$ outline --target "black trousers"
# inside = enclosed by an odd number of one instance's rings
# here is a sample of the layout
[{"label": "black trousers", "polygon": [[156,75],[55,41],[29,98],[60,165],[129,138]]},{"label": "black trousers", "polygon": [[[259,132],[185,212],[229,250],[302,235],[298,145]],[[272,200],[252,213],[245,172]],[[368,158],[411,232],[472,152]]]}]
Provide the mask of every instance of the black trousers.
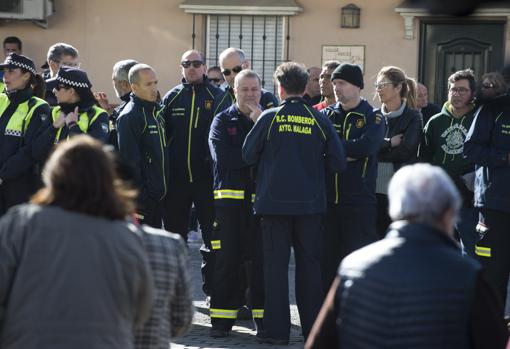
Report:
[{"label": "black trousers", "polygon": [[6,180],[0,185],[0,216],[6,213],[8,209],[16,205],[27,202],[34,193],[36,188],[37,178],[35,174],[29,173],[31,174],[26,174],[14,179]]},{"label": "black trousers", "polygon": [[486,208],[480,208],[479,221],[476,229],[479,234],[479,240],[475,246],[475,252],[479,261],[485,270],[486,274],[496,289],[501,299],[504,306],[507,294],[507,286],[509,278],[510,268],[510,213]]},{"label": "black trousers", "polygon": [[289,339],[291,321],[290,320],[288,270],[291,245],[294,249],[296,262],[295,280],[296,298],[304,337],[307,338],[315,319],[319,312],[324,298],[320,265],[322,245],[322,232],[321,215],[281,216],[268,216],[262,216],[261,222],[263,245],[265,300],[263,324],[267,337],[278,339]]},{"label": "black trousers", "polygon": [[202,256],[202,266],[203,290],[206,295],[210,295],[210,291],[213,273],[213,258],[210,252],[211,247],[210,242],[210,237],[214,216],[214,209],[212,179],[207,179],[190,183],[185,181],[181,182],[175,180],[170,184],[168,192],[163,202],[163,210],[162,214],[165,229],[171,232],[181,235],[186,242],[187,240],[192,203],[194,204],[202,233],[202,237],[204,242],[200,249]]},{"label": "black trousers", "polygon": [[157,228],[162,228],[162,202],[151,198],[147,198],[147,199],[139,201],[137,209],[137,217],[141,224],[146,224],[152,227]]},{"label": "black trousers", "polygon": [[375,242],[378,238],[376,231],[376,209],[375,205],[338,205],[330,204],[324,220],[323,256],[322,261],[323,289],[326,294],[337,274],[338,267],[342,259],[352,252],[369,244]]},{"label": "black trousers", "polygon": [[[212,252],[214,256],[214,275],[210,306],[211,323],[214,329],[230,330],[235,323],[238,309],[247,302],[251,305],[253,317],[257,325],[257,330],[261,329],[264,310],[264,292],[262,254],[262,239],[260,230],[259,219],[252,214],[251,205],[247,202],[237,206],[223,207],[216,207],[215,212],[216,216],[213,226],[211,238]],[[250,291],[247,300],[245,295],[246,285]]]},{"label": "black trousers", "polygon": [[385,194],[376,194],[377,204],[377,217],[376,228],[377,234],[379,238],[384,238],[391,223],[392,222],[388,212],[389,205],[388,196]]}]

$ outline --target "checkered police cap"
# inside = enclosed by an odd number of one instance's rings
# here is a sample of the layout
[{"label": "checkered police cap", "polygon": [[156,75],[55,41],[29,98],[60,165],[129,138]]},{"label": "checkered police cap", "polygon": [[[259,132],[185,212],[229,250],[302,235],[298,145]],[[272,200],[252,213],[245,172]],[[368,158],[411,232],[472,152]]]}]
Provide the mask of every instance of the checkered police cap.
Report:
[{"label": "checkered police cap", "polygon": [[52,79],[67,86],[78,88],[89,89],[93,86],[92,85],[87,76],[86,72],[78,68],[65,66],[61,66],[57,74],[56,78]]},{"label": "checkered police cap", "polygon": [[25,56],[16,54],[17,53],[10,53],[2,64],[0,64],[0,68],[19,68],[24,69],[28,71],[34,75],[38,74],[37,73],[34,62],[29,58]]}]

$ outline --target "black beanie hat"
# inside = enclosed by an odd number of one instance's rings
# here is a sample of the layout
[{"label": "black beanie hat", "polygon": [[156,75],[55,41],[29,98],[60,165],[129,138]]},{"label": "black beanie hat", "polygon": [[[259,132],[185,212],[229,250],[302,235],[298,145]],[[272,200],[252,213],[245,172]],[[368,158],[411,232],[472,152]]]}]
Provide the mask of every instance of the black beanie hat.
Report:
[{"label": "black beanie hat", "polygon": [[343,63],[334,70],[331,77],[331,81],[337,79],[341,79],[346,81],[363,89],[364,88],[363,75],[361,70],[359,66],[347,63]]}]

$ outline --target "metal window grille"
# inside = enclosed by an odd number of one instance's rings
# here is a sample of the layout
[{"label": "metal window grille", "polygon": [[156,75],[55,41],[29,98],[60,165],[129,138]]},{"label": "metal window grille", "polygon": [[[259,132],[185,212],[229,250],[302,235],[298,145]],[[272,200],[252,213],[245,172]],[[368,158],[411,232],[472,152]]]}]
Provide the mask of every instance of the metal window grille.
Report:
[{"label": "metal window grille", "polygon": [[263,87],[272,92],[275,90],[272,76],[276,68],[283,60],[284,31],[283,25],[284,21],[282,16],[257,16],[225,15],[207,15],[207,32],[206,51],[207,63],[209,67],[219,65],[218,58],[219,54],[225,49],[229,47],[234,47],[243,49],[251,63],[251,67],[261,76]]}]

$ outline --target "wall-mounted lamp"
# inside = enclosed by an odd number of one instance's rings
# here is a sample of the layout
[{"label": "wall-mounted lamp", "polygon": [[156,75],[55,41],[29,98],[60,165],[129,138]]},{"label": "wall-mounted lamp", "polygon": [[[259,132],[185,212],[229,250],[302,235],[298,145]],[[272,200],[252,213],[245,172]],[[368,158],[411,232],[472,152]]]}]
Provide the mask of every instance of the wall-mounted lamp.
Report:
[{"label": "wall-mounted lamp", "polygon": [[359,28],[360,26],[360,11],[361,11],[359,7],[353,4],[349,4],[341,9],[341,27],[344,28]]}]

